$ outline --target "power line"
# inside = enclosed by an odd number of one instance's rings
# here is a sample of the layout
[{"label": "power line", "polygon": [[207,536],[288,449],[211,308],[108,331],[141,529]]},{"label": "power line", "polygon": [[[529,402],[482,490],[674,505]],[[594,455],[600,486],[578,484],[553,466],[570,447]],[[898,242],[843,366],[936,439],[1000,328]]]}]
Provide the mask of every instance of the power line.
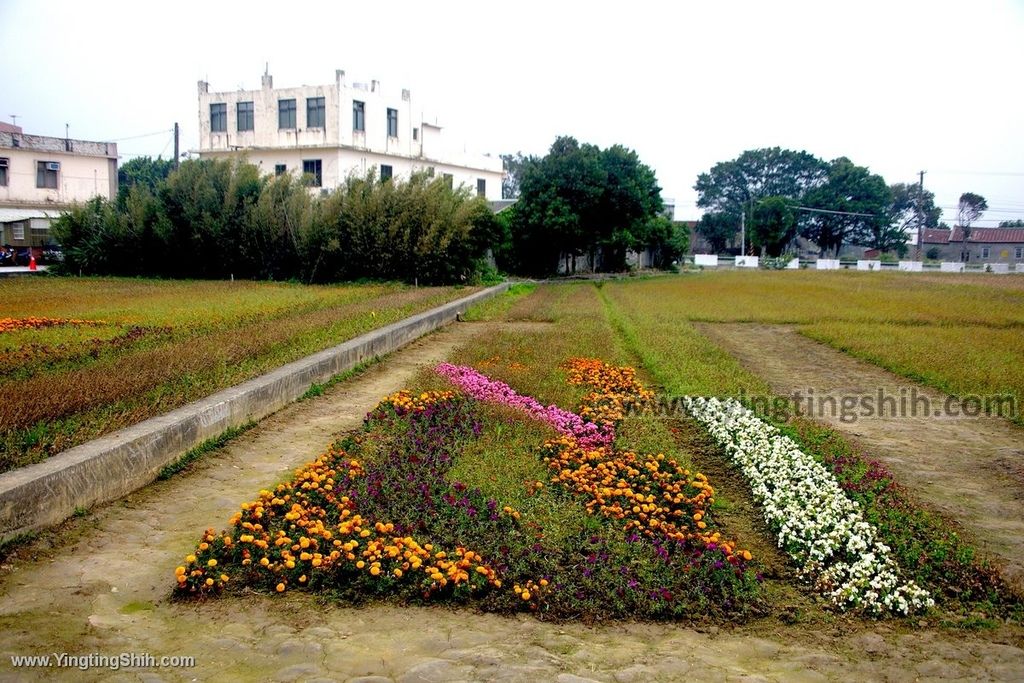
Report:
[{"label": "power line", "polygon": [[108,142],[119,142],[149,137],[153,137],[159,135],[163,135],[168,133],[173,132],[172,129],[166,129],[151,133],[143,134],[121,138],[108,140]]},{"label": "power line", "polygon": [[789,208],[812,212],[840,215],[845,215],[872,218],[876,218],[876,215],[863,213],[839,211],[813,208],[794,205],[789,205]]},{"label": "power line", "polygon": [[994,171],[976,171],[942,169],[931,172],[935,173],[957,175],[981,175],[1004,176],[1024,176],[1024,172]]}]

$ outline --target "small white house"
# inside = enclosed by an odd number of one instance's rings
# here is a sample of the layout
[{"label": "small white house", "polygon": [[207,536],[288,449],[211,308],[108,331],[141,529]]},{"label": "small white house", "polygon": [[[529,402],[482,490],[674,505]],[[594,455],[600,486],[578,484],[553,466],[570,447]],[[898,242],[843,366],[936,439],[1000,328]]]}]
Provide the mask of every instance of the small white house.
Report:
[{"label": "small white house", "polygon": [[18,247],[39,247],[49,243],[49,227],[52,221],[73,204],[84,202],[96,196],[112,199],[116,196],[118,183],[117,168],[117,145],[112,143],[25,134],[21,127],[0,122],[0,244]]}]

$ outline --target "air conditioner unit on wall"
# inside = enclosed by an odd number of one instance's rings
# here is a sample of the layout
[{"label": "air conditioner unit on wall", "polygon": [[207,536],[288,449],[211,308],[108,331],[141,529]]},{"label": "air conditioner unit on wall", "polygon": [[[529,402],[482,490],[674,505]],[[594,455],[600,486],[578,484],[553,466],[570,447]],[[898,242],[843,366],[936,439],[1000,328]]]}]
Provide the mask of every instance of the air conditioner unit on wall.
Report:
[{"label": "air conditioner unit on wall", "polygon": [[47,171],[60,171],[60,162],[47,162],[46,167]]},{"label": "air conditioner unit on wall", "polygon": [[9,158],[4,157],[0,157],[0,168],[8,168],[9,166]]}]

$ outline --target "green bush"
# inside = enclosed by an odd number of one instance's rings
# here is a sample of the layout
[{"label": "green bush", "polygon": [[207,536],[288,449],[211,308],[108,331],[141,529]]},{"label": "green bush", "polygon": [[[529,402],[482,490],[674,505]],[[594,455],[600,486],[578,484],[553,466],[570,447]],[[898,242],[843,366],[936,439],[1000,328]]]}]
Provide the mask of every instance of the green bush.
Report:
[{"label": "green bush", "polygon": [[365,278],[416,281],[426,284],[458,283],[478,280],[487,250],[500,240],[503,229],[482,198],[473,197],[467,189],[453,189],[442,179],[416,173],[407,181],[377,179],[374,174],[348,178],[337,190],[314,196],[300,180],[288,175],[261,178],[257,167],[244,162],[220,160],[187,161],[153,188],[141,183],[131,187],[114,203],[97,198],[65,214],[54,225],[54,236],[65,248],[64,270],[72,273],[210,278],[249,278],[319,282]]}]

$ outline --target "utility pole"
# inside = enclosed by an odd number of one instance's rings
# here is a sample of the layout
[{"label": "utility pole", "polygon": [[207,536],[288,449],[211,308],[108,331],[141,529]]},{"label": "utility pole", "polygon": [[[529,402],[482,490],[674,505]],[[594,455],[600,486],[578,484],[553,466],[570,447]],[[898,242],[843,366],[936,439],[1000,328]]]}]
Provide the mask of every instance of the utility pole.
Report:
[{"label": "utility pole", "polygon": [[179,158],[179,125],[176,121],[174,124],[174,160],[173,167],[175,170],[178,168]]},{"label": "utility pole", "polygon": [[745,212],[741,211],[741,256],[745,255]]},{"label": "utility pole", "polygon": [[921,248],[923,240],[924,221],[923,206],[923,183],[925,171],[919,171],[919,191],[917,201],[917,234],[915,248],[915,260],[921,260]]}]

